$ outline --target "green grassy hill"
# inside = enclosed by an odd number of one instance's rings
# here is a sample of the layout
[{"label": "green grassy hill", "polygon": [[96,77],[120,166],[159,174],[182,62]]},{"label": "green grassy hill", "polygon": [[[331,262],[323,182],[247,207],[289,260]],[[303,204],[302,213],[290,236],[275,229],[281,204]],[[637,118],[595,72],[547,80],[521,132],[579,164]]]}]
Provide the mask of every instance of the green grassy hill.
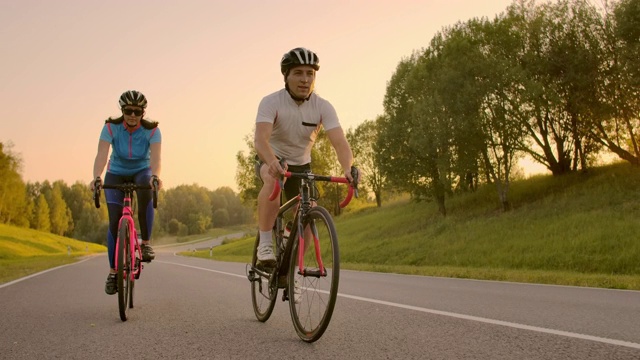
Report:
[{"label": "green grassy hill", "polygon": [[[614,164],[560,177],[538,176],[512,183],[510,194],[513,211],[501,212],[494,186],[486,186],[473,193],[457,195],[447,200],[448,217],[440,216],[434,203],[426,202],[415,203],[407,200],[384,203],[382,208],[364,208],[340,216],[337,220],[340,244],[342,268],[363,270],[439,276],[628,289],[640,290],[640,169],[626,164]],[[253,237],[224,245],[214,250],[214,259],[249,262],[253,241]],[[196,255],[209,257],[208,251]]]},{"label": "green grassy hill", "polygon": [[0,224],[0,283],[2,283],[46,269],[76,261],[78,257],[101,252],[106,252],[106,247],[97,244],[84,242],[44,232]]}]

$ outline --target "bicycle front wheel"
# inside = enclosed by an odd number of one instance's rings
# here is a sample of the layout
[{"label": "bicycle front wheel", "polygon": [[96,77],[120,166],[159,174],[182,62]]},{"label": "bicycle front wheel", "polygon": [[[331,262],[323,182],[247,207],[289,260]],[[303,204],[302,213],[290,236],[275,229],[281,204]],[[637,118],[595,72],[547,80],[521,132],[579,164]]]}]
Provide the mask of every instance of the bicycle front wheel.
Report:
[{"label": "bicycle front wheel", "polygon": [[129,301],[132,294],[130,294],[131,289],[130,282],[131,278],[130,273],[131,267],[130,240],[130,225],[128,219],[123,219],[118,233],[117,270],[118,300],[120,317],[122,321],[127,321],[127,311],[129,307]]},{"label": "bicycle front wheel", "polygon": [[268,320],[272,313],[275,305],[278,289],[275,285],[275,281],[270,281],[271,275],[275,271],[272,269],[267,269],[259,267],[257,257],[257,249],[260,240],[258,232],[254,246],[251,268],[251,275],[250,279],[251,283],[251,291],[253,308],[257,319],[262,322],[264,322]]},{"label": "bicycle front wheel", "polygon": [[[319,339],[328,327],[336,302],[339,280],[339,252],[337,234],[333,221],[328,211],[320,206],[316,206],[310,210],[303,222],[304,249],[300,255],[300,241],[294,241],[289,266],[287,291],[289,295],[290,311],[294,326],[299,337],[306,342],[313,342]],[[300,236],[295,234],[297,240]]]}]

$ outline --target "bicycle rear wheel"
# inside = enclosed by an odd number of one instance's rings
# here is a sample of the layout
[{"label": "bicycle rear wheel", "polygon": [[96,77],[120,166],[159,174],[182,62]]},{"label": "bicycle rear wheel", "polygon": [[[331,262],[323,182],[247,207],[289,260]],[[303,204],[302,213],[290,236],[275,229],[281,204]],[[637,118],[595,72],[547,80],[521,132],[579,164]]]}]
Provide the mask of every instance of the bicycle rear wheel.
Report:
[{"label": "bicycle rear wheel", "polygon": [[274,281],[269,281],[274,272],[273,268],[269,270],[257,267],[257,249],[260,240],[258,232],[254,245],[251,269],[253,275],[250,277],[252,301],[254,312],[259,321],[264,322],[268,320],[272,313],[275,305],[278,290]]},{"label": "bicycle rear wheel", "polygon": [[127,321],[127,312],[132,295],[130,282],[131,278],[130,274],[131,266],[130,241],[130,225],[128,219],[123,219],[118,234],[118,250],[117,255],[118,259],[117,264],[117,268],[118,300],[120,317],[122,321]]},{"label": "bicycle rear wheel", "polygon": [[[339,252],[337,234],[332,218],[326,209],[318,206],[311,209],[303,222],[303,229],[309,228],[314,237],[305,239],[305,249],[302,256],[304,273],[300,273],[299,241],[294,241],[289,265],[288,282],[289,305],[294,327],[299,337],[306,342],[313,342],[319,339],[328,327],[336,302],[339,280]],[[294,229],[296,240],[298,239],[297,229]],[[316,257],[316,248],[320,255]]]}]

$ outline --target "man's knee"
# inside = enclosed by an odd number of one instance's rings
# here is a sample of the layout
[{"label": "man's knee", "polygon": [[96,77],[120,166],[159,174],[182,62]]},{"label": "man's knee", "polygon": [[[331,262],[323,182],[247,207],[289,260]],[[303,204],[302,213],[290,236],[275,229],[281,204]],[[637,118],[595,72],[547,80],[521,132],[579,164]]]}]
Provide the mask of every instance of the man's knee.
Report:
[{"label": "man's knee", "polygon": [[263,187],[273,187],[275,182],[275,180],[269,173],[269,168],[266,164],[262,164],[260,168],[260,177],[263,182]]}]

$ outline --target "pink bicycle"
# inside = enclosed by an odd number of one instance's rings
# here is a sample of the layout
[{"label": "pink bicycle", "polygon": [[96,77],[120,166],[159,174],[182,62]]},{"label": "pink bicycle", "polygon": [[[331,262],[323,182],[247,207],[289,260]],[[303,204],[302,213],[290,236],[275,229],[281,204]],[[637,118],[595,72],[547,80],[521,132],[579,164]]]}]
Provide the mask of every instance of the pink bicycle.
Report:
[{"label": "pink bicycle", "polygon": [[[94,194],[94,199],[96,208],[100,208],[100,188],[109,189],[116,189],[124,192],[124,200],[122,216],[119,221],[118,232],[115,250],[115,263],[117,274],[118,300],[120,317],[122,321],[127,321],[127,310],[134,307],[134,290],[135,280],[139,278],[143,269],[142,258],[142,251],[140,246],[133,216],[132,200],[134,191],[140,189],[149,189],[153,188],[149,184],[142,185],[131,183],[116,185],[103,184],[95,187]],[[153,194],[153,207],[157,209],[157,182]]]}]

